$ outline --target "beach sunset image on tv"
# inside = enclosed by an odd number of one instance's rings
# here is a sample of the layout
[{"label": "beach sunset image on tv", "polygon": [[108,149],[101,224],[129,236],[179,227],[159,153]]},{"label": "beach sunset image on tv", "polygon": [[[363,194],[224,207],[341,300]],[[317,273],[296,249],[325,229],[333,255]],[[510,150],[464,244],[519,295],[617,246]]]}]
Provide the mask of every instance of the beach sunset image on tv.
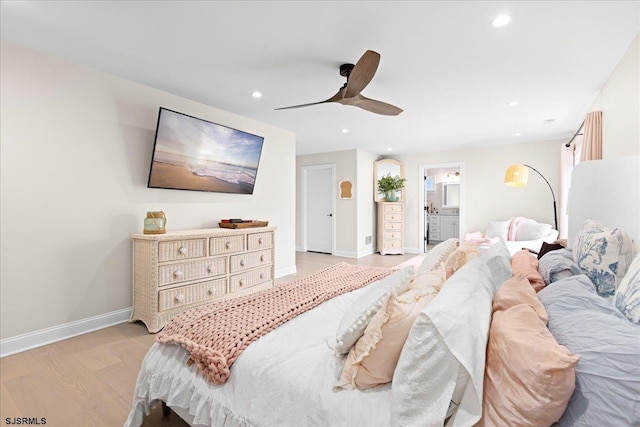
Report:
[{"label": "beach sunset image on tv", "polygon": [[160,109],[154,149],[149,178],[148,187],[245,194],[253,193],[263,142],[263,137],[244,132],[163,108]]}]

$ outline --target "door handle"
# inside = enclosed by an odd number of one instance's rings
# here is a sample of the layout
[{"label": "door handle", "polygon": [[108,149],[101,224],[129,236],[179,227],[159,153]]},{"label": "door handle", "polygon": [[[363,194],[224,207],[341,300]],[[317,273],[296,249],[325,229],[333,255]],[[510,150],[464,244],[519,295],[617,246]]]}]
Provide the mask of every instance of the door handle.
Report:
[{"label": "door handle", "polygon": [[327,214],[327,216],[331,217],[334,215],[331,213],[329,214]]}]

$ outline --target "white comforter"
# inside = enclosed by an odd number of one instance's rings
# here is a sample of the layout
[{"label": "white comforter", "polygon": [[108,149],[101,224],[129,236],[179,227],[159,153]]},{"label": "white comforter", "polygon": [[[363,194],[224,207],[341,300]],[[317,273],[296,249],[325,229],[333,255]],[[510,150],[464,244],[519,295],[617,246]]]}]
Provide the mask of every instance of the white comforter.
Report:
[{"label": "white comforter", "polygon": [[197,372],[196,366],[187,367],[188,352],[176,345],[155,344],[144,359],[134,394],[134,405],[125,426],[141,426],[143,415],[158,398],[170,405],[188,409],[196,424],[217,426],[390,426],[391,389],[389,384],[366,391],[333,391],[343,364],[343,357],[335,357],[329,343],[334,341],[340,319],[348,307],[366,287],[333,299],[287,323],[251,344],[232,366],[230,379],[224,385],[213,385]]}]

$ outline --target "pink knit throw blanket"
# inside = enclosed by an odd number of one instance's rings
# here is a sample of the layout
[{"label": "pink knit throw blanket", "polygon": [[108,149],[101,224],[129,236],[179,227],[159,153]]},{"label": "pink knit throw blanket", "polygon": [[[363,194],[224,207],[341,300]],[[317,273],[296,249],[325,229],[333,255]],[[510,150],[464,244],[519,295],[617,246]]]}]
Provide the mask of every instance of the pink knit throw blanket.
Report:
[{"label": "pink knit throw blanket", "polygon": [[255,340],[300,314],[309,310],[334,297],[356,289],[390,274],[393,270],[386,268],[357,266],[344,263],[339,263],[302,279],[244,296],[212,303],[185,311],[168,323],[155,339],[161,343],[179,344],[189,351],[192,360],[209,380],[217,384],[225,383],[230,374],[230,367],[244,349]]}]

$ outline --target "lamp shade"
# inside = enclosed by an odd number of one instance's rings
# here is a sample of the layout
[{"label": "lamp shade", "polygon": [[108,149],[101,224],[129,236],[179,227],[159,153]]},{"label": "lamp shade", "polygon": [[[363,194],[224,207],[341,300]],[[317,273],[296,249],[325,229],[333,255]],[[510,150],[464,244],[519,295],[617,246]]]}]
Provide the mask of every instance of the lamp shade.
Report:
[{"label": "lamp shade", "polygon": [[526,187],[528,182],[528,178],[529,172],[528,168],[522,164],[512,164],[506,172],[504,183],[507,185],[514,187]]}]

